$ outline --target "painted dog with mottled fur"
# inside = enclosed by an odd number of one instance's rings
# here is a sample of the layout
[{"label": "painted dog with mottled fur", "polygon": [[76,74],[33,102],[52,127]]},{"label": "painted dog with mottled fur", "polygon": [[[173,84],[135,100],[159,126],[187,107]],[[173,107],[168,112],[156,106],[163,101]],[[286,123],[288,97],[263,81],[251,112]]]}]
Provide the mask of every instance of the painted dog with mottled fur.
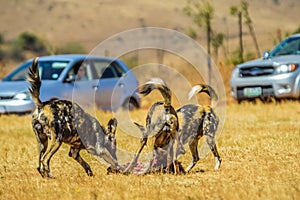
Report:
[{"label": "painted dog with mottled fur", "polygon": [[[215,136],[219,121],[212,107],[195,104],[189,104],[183,106],[176,111],[178,116],[182,116],[183,120],[179,132],[179,137],[180,147],[183,147],[184,144],[188,144],[191,153],[193,158],[191,164],[187,167],[186,171],[189,172],[196,164],[199,160],[198,145],[199,140],[202,136],[206,136],[206,141],[215,158],[215,170],[219,169],[221,163],[221,159],[217,150],[215,139]],[[198,93],[204,92],[208,94],[212,100],[216,100],[219,98],[211,86],[199,84],[194,86],[191,90],[189,94],[189,100],[193,96]],[[179,148],[176,154],[178,156],[185,153],[184,148]]]},{"label": "painted dog with mottled fur", "polygon": [[113,118],[108,123],[108,128],[106,129],[93,117],[84,111],[78,104],[65,100],[54,99],[43,102],[40,99],[40,92],[41,82],[39,74],[38,62],[38,58],[35,58],[28,72],[27,80],[31,85],[29,91],[36,106],[36,108],[32,116],[32,125],[38,144],[39,156],[37,169],[42,177],[53,177],[50,171],[50,161],[52,157],[57,151],[63,143],[70,145],[69,156],[76,160],[85,170],[88,176],[93,176],[93,173],[88,163],[80,156],[80,151],[85,148],[88,152],[97,157],[102,158],[111,165],[111,167],[118,170],[119,166],[117,161],[116,152],[116,143],[115,134],[117,126],[117,120]]},{"label": "painted dog with mottled fur", "polygon": [[158,78],[154,78],[147,82],[139,88],[139,93],[145,96],[149,94],[156,89],[162,94],[164,100],[161,104],[163,109],[157,110],[154,109],[158,103],[154,103],[151,107],[147,115],[146,122],[146,128],[135,123],[141,130],[143,135],[141,141],[141,145],[130,164],[125,170],[125,173],[129,173],[135,165],[143,148],[146,144],[149,136],[151,135],[154,137],[153,150],[153,157],[150,162],[149,166],[145,173],[154,172],[154,171],[163,169],[166,172],[170,172],[170,168],[173,168],[176,174],[177,165],[175,156],[177,151],[177,144],[174,144],[176,140],[178,144],[178,129],[179,127],[177,114],[175,110],[171,104],[171,91],[168,87],[165,82]]}]

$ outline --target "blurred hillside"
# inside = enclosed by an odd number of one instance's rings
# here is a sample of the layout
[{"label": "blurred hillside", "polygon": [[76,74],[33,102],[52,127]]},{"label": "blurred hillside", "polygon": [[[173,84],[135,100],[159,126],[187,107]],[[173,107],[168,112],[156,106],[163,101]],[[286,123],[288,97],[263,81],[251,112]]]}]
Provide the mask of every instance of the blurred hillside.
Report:
[{"label": "blurred hillside", "polygon": [[[28,0],[24,1],[18,0],[0,0],[1,4],[0,11],[1,15],[0,20],[0,33],[4,36],[5,40],[10,40],[16,37],[21,33],[26,31],[31,32],[43,38],[56,46],[67,42],[74,41],[78,42],[84,46],[87,52],[91,50],[99,43],[109,37],[122,31],[138,27],[147,26],[154,26],[175,29],[185,34],[190,27],[200,32],[199,42],[205,46],[205,35],[204,31],[195,26],[191,19],[182,11],[187,1],[183,0],[162,1],[160,0],[89,0],[85,1],[67,0]],[[300,9],[300,0],[251,0],[249,3],[249,10],[256,32],[261,51],[272,48],[278,31],[281,30],[283,37],[287,33],[291,33],[299,26],[299,22],[295,18]],[[221,32],[230,38],[226,42],[228,48],[232,51],[237,48],[237,21],[236,17],[231,16],[229,9],[232,6],[240,6],[240,0],[233,0],[229,1],[221,0],[211,0],[215,10],[213,22],[213,27],[216,31]],[[253,44],[248,32],[247,27],[244,27],[244,40],[246,52],[253,50]]]}]

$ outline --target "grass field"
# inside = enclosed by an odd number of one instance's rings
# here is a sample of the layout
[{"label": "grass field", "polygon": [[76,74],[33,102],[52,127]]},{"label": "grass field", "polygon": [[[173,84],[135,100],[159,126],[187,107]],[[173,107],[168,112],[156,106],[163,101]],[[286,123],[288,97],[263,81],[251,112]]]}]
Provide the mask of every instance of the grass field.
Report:
[{"label": "grass field", "polygon": [[[124,199],[256,199],[300,199],[300,175],[299,171],[300,147],[300,111],[299,102],[285,102],[281,104],[250,104],[246,103],[241,105],[231,104],[227,106],[226,121],[218,141],[219,152],[223,161],[219,171],[213,171],[214,161],[211,153],[199,162],[190,174],[182,175],[173,175],[161,174],[140,176],[132,175],[106,175],[106,166],[90,155],[83,151],[82,156],[89,162],[95,175],[94,177],[88,177],[80,165],[68,156],[68,146],[64,145],[53,158],[51,164],[53,174],[56,179],[43,179],[36,170],[37,158],[37,144],[30,124],[31,116],[0,116],[0,199]],[[133,149],[138,142],[137,138],[130,141],[124,139],[124,133],[121,129],[117,131],[118,145],[126,145]],[[148,109],[142,109],[131,113],[132,118],[143,120]],[[111,117],[111,113],[104,113],[100,111],[96,113],[100,121],[104,124]],[[191,154],[187,154],[179,158],[186,167],[189,162]]]}]

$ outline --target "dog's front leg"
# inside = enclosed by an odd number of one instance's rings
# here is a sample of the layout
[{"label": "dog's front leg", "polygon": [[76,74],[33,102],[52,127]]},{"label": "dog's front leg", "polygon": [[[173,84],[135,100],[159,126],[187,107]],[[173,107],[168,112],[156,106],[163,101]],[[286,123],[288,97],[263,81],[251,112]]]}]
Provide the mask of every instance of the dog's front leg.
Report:
[{"label": "dog's front leg", "polygon": [[80,155],[80,149],[72,147],[70,147],[69,156],[71,157],[79,163],[85,170],[88,176],[93,176],[93,173],[89,165]]},{"label": "dog's front leg", "polygon": [[144,139],[145,138],[141,139],[141,145],[137,152],[134,156],[133,160],[130,163],[128,167],[124,170],[124,174],[127,174],[131,172],[135,166],[142,151],[144,147],[147,143],[147,139],[148,138]]},{"label": "dog's front leg", "polygon": [[143,126],[135,122],[133,123],[138,127],[142,134],[142,136],[140,140],[140,146],[138,150],[136,152],[133,159],[132,160],[128,166],[124,171],[123,173],[126,174],[130,173],[132,171],[136,164],[143,149],[146,144],[147,144],[149,131],[151,129],[147,129]]}]

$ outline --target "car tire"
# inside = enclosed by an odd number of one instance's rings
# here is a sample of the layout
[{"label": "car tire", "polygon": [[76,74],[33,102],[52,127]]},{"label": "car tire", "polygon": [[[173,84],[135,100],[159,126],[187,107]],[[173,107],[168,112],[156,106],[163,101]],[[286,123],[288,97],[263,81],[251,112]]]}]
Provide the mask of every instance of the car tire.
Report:
[{"label": "car tire", "polygon": [[237,99],[237,103],[240,104],[242,103],[242,100],[241,99]]}]

